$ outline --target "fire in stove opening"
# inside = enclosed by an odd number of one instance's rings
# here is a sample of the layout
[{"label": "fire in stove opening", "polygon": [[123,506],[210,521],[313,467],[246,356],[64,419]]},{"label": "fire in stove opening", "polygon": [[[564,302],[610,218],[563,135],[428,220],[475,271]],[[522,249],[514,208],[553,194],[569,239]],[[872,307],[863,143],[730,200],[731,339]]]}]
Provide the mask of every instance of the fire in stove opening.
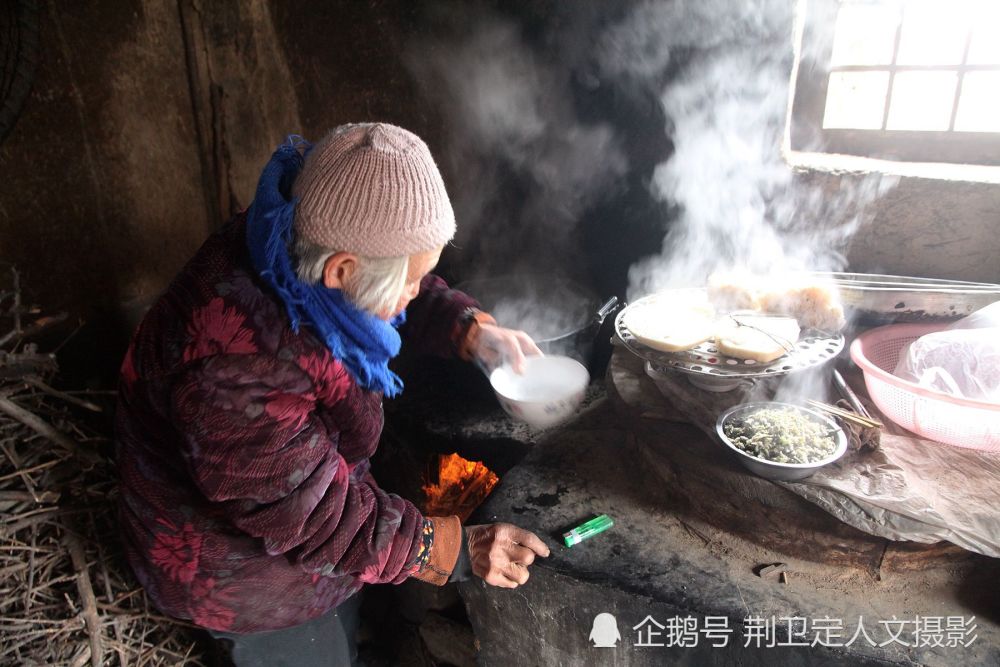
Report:
[{"label": "fire in stove opening", "polygon": [[481,462],[467,460],[455,453],[440,456],[437,474],[437,481],[429,480],[422,488],[425,495],[424,512],[430,516],[440,516],[457,515],[464,523],[471,514],[486,498],[499,480],[498,476]]}]

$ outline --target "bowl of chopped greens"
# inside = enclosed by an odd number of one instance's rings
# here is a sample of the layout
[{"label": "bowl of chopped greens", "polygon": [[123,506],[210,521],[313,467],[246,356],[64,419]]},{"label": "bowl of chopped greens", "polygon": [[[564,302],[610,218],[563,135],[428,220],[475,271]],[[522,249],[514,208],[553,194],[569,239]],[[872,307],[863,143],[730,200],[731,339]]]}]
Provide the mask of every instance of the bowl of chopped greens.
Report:
[{"label": "bowl of chopped greens", "polygon": [[717,421],[716,430],[721,441],[736,453],[743,465],[753,472],[768,479],[789,481],[803,479],[843,456],[847,448],[847,438],[842,428],[828,417],[806,407],[783,402],[755,402],[739,405],[722,414]]}]

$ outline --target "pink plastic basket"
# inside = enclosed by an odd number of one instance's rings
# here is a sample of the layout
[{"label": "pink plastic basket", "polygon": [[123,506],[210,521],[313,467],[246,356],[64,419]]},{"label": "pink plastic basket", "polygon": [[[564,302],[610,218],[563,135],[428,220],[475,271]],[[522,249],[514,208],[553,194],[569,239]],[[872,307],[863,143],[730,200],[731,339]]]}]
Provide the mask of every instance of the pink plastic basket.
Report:
[{"label": "pink plastic basket", "polygon": [[850,348],[851,358],[863,371],[868,391],[873,401],[885,415],[901,426],[921,436],[951,445],[1000,453],[1000,404],[955,397],[922,387],[892,374],[901,353],[908,344],[923,335],[944,329],[948,323],[914,323],[888,325],[869,330],[856,338]]}]

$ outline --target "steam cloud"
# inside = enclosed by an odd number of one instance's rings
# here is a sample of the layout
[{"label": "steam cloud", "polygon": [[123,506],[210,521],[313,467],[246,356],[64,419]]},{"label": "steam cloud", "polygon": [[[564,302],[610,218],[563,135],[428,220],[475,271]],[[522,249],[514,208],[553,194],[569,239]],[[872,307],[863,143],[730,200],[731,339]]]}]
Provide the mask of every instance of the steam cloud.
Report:
[{"label": "steam cloud", "polygon": [[687,59],[681,74],[668,84],[660,97],[676,151],[653,172],[652,195],[680,207],[681,213],[667,233],[660,254],[633,265],[630,274],[630,298],[670,287],[702,284],[715,269],[737,267],[764,274],[785,270],[841,270],[847,265],[843,253],[851,236],[865,220],[865,206],[894,185],[897,179],[871,176],[832,191],[828,182],[813,183],[807,175],[794,173],[779,153],[786,119],[793,54],[792,35],[794,2],[790,0],[759,0],[737,3],[714,0],[678,0],[674,2],[647,2],[635,8],[629,17],[606,33],[602,46],[602,71],[641,81],[667,66],[678,51]]},{"label": "steam cloud", "polygon": [[[629,299],[670,287],[702,285],[716,268],[741,268],[760,273],[799,269],[840,270],[847,264],[843,254],[853,233],[866,221],[866,206],[896,183],[892,176],[839,179],[793,172],[781,154],[793,60],[794,0],[647,0],[630,4],[621,20],[594,24],[595,6],[583,3],[578,11],[563,13],[555,49],[532,46],[515,23],[477,5],[439,6],[436,24],[445,26],[446,38],[425,37],[409,45],[405,63],[433,100],[447,100],[439,109],[447,125],[449,172],[458,182],[450,190],[460,223],[458,241],[467,260],[487,274],[558,269],[558,260],[571,263],[576,220],[591,206],[616,192],[630,166],[620,138],[609,123],[583,122],[574,110],[572,81],[647,92],[659,98],[674,151],[650,175],[650,194],[677,214],[665,223],[666,234],[660,252],[634,264],[629,271]],[[532,322],[508,323],[530,328]]]},{"label": "steam cloud", "polygon": [[[447,40],[424,39],[408,48],[407,66],[437,100],[448,99],[441,110],[448,124],[449,157],[458,187],[450,189],[460,225],[458,242],[486,272],[508,273],[519,264],[528,264],[527,269],[544,273],[569,246],[575,224],[583,211],[608,192],[628,170],[628,162],[609,124],[581,122],[574,111],[570,86],[571,72],[564,63],[553,61],[527,43],[514,23],[479,7],[469,20],[468,8],[448,7],[442,18],[458,27]],[[517,202],[504,190],[507,174],[517,180]],[[454,34],[465,35],[456,42]]]}]

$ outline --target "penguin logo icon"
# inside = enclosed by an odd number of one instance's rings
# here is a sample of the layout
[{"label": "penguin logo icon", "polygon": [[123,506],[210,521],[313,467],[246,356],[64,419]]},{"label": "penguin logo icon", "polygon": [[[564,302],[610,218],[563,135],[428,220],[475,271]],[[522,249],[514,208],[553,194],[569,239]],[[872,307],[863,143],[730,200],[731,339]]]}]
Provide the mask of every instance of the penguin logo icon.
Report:
[{"label": "penguin logo icon", "polygon": [[592,629],[589,638],[593,643],[594,647],[616,647],[616,643],[621,640],[621,636],[617,624],[615,616],[609,613],[599,613],[594,619]]}]

